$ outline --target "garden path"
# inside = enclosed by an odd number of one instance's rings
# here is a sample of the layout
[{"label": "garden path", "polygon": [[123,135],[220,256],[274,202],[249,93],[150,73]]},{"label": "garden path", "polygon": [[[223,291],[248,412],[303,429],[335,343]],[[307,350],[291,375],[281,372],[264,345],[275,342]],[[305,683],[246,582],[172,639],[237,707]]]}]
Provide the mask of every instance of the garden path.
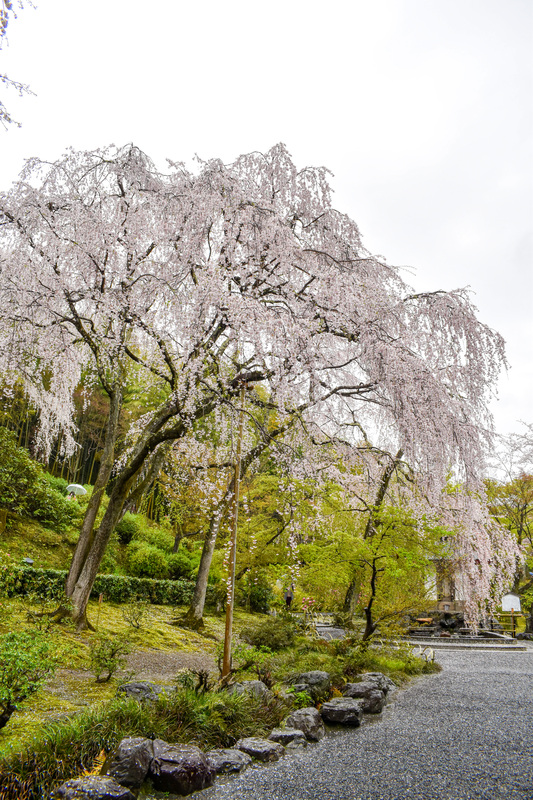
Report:
[{"label": "garden path", "polygon": [[467,651],[437,652],[437,658],[444,668],[441,673],[418,679],[405,690],[396,693],[379,721],[364,724],[360,729],[330,731],[324,740],[301,751],[293,751],[275,764],[250,769],[243,774],[195,795],[200,800],[347,800],[529,800],[533,799],[533,648],[517,652]]}]

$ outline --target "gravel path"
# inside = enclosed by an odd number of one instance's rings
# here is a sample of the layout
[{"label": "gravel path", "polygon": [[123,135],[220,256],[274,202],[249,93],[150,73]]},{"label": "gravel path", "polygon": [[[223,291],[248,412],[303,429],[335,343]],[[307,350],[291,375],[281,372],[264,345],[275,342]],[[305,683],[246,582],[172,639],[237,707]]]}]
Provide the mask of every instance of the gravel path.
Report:
[{"label": "gravel path", "polygon": [[277,764],[250,769],[240,776],[193,796],[203,800],[406,800],[502,800],[506,798],[533,800],[533,653],[532,649],[521,652],[438,652],[437,657],[443,667],[442,673],[418,680],[394,696],[381,718],[356,730],[331,732],[319,744],[308,746],[305,751],[289,753]]}]

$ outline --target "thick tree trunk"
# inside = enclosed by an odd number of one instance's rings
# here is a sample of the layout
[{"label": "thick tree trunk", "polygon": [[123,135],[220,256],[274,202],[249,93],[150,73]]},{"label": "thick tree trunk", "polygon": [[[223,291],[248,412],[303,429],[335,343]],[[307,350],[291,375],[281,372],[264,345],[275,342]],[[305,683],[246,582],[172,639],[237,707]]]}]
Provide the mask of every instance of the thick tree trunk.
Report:
[{"label": "thick tree trunk", "polygon": [[121,516],[122,510],[134,477],[132,476],[129,481],[116,484],[111,495],[106,512],[94,537],[90,551],[87,556],[69,599],[73,605],[73,617],[79,630],[90,626],[86,615],[86,611],[92,588],[102,559],[110,537]]},{"label": "thick tree trunk", "polygon": [[75,586],[93,542],[95,522],[105,490],[110,478],[115,458],[115,447],[118,431],[119,418],[122,405],[122,390],[118,387],[110,396],[110,408],[106,428],[104,443],[104,448],[99,470],[81,527],[78,541],[72,559],[65,586],[65,591],[67,598],[71,598]]},{"label": "thick tree trunk", "polygon": [[0,729],[2,729],[9,721],[12,715],[17,708],[16,705],[12,704],[8,702],[3,706],[3,710],[0,714]]}]

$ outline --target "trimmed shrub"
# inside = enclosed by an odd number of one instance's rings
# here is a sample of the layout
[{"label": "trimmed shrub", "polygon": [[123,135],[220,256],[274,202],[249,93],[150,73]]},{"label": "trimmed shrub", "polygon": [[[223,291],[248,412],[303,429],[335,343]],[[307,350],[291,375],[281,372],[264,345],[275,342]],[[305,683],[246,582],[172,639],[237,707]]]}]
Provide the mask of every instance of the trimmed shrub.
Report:
[{"label": "trimmed shrub", "polygon": [[120,522],[116,525],[115,530],[120,541],[123,545],[128,545],[132,540],[140,531],[140,526],[137,515],[129,512],[126,512]]},{"label": "trimmed shrub", "polygon": [[143,541],[138,542],[136,541],[129,544],[127,557],[128,565],[128,572],[135,577],[146,577],[150,578],[163,579],[167,578],[169,571],[167,563],[167,555],[161,550],[153,545]]},{"label": "trimmed shrub", "polygon": [[134,538],[133,544],[145,542],[167,553],[171,553],[174,545],[174,536],[169,529],[154,525],[147,520],[144,516],[138,514],[137,521],[138,528]]},{"label": "trimmed shrub", "polygon": [[[145,600],[153,604],[166,605],[185,605],[190,602],[194,589],[194,582],[183,580],[160,580],[119,575],[97,575],[90,597],[96,598],[102,593],[108,601],[119,603],[128,602],[137,598]],[[6,573],[5,592],[7,596],[36,594],[50,599],[58,599],[62,597],[67,574],[65,570],[41,569],[10,564]],[[215,587],[208,586],[206,600],[211,606],[216,603]]]},{"label": "trimmed shrub", "polygon": [[186,578],[190,578],[192,572],[194,567],[192,559],[182,551],[170,554],[167,560],[167,564],[169,572],[169,577],[173,579],[185,577]]},{"label": "trimmed shrub", "polygon": [[30,516],[42,521],[53,523],[55,529],[61,529],[70,524],[78,515],[78,509],[71,504],[55,486],[57,480],[48,475],[39,464],[32,460],[25,449],[17,446],[14,433],[0,426],[0,506],[15,513]]}]

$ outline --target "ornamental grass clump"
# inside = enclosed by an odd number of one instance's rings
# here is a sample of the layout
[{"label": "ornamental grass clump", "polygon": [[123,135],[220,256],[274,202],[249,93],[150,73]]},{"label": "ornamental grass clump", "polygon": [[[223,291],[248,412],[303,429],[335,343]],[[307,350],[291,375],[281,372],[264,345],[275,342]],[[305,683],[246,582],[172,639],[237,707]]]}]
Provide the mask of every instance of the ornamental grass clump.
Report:
[{"label": "ornamental grass clump", "polygon": [[225,692],[198,694],[193,690],[183,689],[162,694],[156,702],[143,704],[132,698],[118,698],[91,709],[85,710],[70,719],[48,723],[26,749],[0,759],[0,800],[41,800],[48,797],[56,786],[66,780],[90,771],[103,750],[108,754],[125,736],[141,736],[173,742],[193,743],[205,750],[233,745],[239,738],[253,735],[266,736],[287,715],[287,705],[276,697],[258,698],[251,695],[241,696]]}]

